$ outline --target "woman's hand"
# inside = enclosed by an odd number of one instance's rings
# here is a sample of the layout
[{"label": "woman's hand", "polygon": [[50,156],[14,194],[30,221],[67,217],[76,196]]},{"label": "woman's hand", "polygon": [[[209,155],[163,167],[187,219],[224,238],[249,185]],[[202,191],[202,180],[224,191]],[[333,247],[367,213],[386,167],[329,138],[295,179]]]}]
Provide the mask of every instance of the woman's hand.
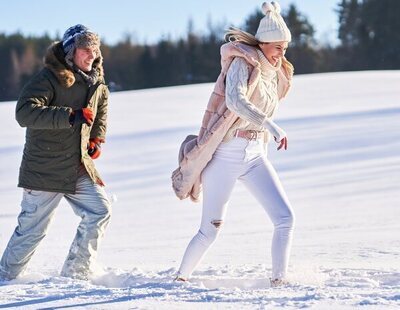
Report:
[{"label": "woman's hand", "polygon": [[265,119],[262,125],[267,130],[273,135],[276,142],[280,144],[277,149],[278,150],[282,149],[283,147],[286,151],[287,149],[287,144],[288,144],[287,140],[287,136],[286,132],[270,119]]},{"label": "woman's hand", "polygon": [[280,144],[277,149],[277,150],[281,150],[279,149],[284,148],[284,150],[287,150],[288,141],[287,137],[284,138],[280,141],[278,141],[276,137],[274,137],[276,142],[279,143],[280,143]]}]

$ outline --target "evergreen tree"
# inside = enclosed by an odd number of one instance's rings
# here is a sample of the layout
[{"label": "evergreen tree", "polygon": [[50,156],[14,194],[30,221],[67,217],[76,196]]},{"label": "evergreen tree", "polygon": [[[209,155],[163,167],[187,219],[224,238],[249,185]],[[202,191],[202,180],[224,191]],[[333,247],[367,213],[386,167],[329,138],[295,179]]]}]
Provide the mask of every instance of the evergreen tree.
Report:
[{"label": "evergreen tree", "polygon": [[265,16],[258,7],[251,15],[247,17],[244,24],[244,28],[243,30],[251,34],[255,35],[257,31],[259,24],[260,20]]},{"label": "evergreen tree", "polygon": [[339,15],[339,38],[341,41],[341,45],[337,50],[341,68],[347,70],[374,69],[396,69],[400,68],[400,34],[398,30],[400,27],[400,20],[398,14],[400,11],[400,1],[394,0],[365,0],[361,1],[353,0],[343,0],[339,5],[338,13]]},{"label": "evergreen tree", "polygon": [[360,10],[361,12],[361,3],[357,0],[342,0],[338,7],[337,13],[339,14],[339,28],[338,37],[341,41],[342,47],[347,48],[351,48],[359,44],[359,36],[361,21]]},{"label": "evergreen tree", "polygon": [[315,41],[314,36],[315,32],[314,28],[310,23],[306,17],[300,13],[294,4],[291,4],[287,12],[283,14],[285,20],[287,25],[291,32],[292,38],[290,45],[296,47],[309,47],[315,45]]},{"label": "evergreen tree", "polygon": [[318,71],[319,56],[316,47],[316,43],[314,37],[315,30],[306,17],[300,13],[294,4],[291,4],[286,12],[282,13],[287,25],[291,32],[292,40],[289,44],[289,47],[286,55],[289,61],[293,63],[296,73],[310,73]]},{"label": "evergreen tree", "polygon": [[362,9],[360,13],[360,18],[362,22],[362,27],[359,33],[359,45],[363,52],[363,56],[365,63],[365,67],[369,69],[400,69],[400,20],[399,16],[400,10],[400,1],[396,0],[364,0],[362,3]]},{"label": "evergreen tree", "polygon": [[363,62],[360,47],[360,33],[362,28],[361,11],[361,3],[357,0],[342,0],[338,7],[337,11],[339,16],[339,26],[338,37],[341,41],[341,45],[337,49],[338,58],[337,58],[339,70],[355,70],[363,67]]}]

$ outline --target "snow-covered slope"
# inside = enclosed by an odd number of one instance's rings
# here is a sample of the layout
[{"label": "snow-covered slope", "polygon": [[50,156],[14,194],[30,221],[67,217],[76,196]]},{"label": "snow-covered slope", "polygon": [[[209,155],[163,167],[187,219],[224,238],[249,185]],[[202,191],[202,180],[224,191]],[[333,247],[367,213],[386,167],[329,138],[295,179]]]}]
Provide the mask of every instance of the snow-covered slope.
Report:
[{"label": "snow-covered slope", "polygon": [[[176,168],[179,145],[187,134],[197,132],[213,84],[207,84],[113,93],[110,98],[109,135],[97,165],[104,177],[109,194],[117,198],[114,204],[113,217],[99,252],[99,271],[90,283],[61,278],[58,274],[79,221],[65,201],[60,205],[48,234],[35,254],[25,275],[8,283],[0,283],[0,308],[19,307],[26,309],[77,307],[81,306],[93,309],[156,309],[217,308],[244,309],[285,307],[292,308],[311,307],[317,309],[400,307],[400,134],[400,71],[376,71],[295,76],[292,92],[282,103],[276,120],[289,134],[289,150],[277,152],[271,143],[269,147],[269,155],[279,174],[295,209],[297,221],[290,266],[292,286],[281,288],[270,288],[268,282],[271,260],[269,251],[273,227],[262,209],[240,183],[234,190],[223,232],[195,274],[191,283],[182,284],[171,282],[188,242],[198,228],[202,205],[176,199],[170,185],[170,172]],[[14,121],[14,102],[0,103],[0,192],[1,196],[0,223],[0,249],[2,253],[15,226],[22,192],[16,185],[25,131]]]}]

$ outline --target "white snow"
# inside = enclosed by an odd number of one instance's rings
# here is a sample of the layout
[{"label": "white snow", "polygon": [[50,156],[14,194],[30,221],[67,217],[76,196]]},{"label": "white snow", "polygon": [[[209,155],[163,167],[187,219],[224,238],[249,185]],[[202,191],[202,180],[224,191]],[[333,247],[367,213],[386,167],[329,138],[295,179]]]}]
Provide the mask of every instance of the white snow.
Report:
[{"label": "white snow", "polygon": [[[400,71],[366,71],[295,76],[291,93],[282,103],[276,120],[289,134],[289,150],[276,152],[274,144],[269,145],[269,155],[279,174],[295,210],[297,219],[290,266],[290,286],[270,289],[268,282],[271,269],[270,245],[272,234],[272,225],[266,214],[240,183],[235,188],[222,233],[194,275],[191,283],[176,283],[172,281],[188,242],[198,228],[202,205],[178,200],[171,189],[170,174],[177,166],[177,153],[181,142],[188,133],[196,134],[213,84],[207,84],[113,93],[110,98],[109,133],[102,155],[96,162],[107,184],[107,190],[114,200],[113,217],[100,249],[98,270],[90,282],[72,280],[58,275],[79,221],[65,201],[61,203],[47,235],[33,257],[25,274],[10,282],[0,282],[0,308],[47,309],[79,308],[107,309],[267,309],[284,307],[293,309],[309,307],[315,309],[395,309],[400,307]],[[0,212],[0,253],[4,249],[15,226],[22,192],[16,185],[24,138],[24,129],[20,128],[14,118],[15,102],[0,103],[0,193],[2,202]]]}]

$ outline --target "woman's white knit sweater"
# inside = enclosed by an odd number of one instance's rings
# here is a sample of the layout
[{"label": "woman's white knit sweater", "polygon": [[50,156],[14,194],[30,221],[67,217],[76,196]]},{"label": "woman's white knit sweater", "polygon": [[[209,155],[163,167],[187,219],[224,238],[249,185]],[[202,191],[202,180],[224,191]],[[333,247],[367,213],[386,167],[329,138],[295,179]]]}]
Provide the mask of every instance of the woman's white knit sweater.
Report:
[{"label": "woman's white knit sweater", "polygon": [[[230,66],[226,78],[226,104],[229,109],[239,116],[239,118],[228,131],[223,140],[225,143],[235,136],[234,135],[237,129],[246,130],[251,130],[264,131],[262,124],[266,118],[271,119],[273,116],[278,102],[277,83],[278,81],[277,72],[282,64],[280,60],[276,67],[272,66],[260,50],[257,49],[257,52],[261,66],[262,74],[250,99],[246,97],[249,74],[249,65],[244,58],[236,57]],[[265,135],[269,136],[267,130]],[[268,138],[264,139],[267,143]]]}]

